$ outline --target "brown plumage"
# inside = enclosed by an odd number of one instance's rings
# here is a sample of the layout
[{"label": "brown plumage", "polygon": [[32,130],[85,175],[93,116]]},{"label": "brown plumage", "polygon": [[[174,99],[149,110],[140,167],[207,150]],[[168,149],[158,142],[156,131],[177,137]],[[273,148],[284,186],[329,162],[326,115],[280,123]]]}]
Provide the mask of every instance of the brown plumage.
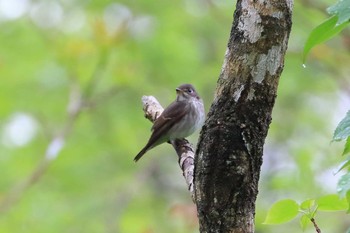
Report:
[{"label": "brown plumage", "polygon": [[190,135],[202,126],[204,122],[204,106],[202,101],[191,84],[184,84],[176,88],[177,96],[176,100],[170,104],[156,120],[152,128],[152,133],[147,144],[136,156],[133,161],[137,162],[148,150],[165,142],[179,138],[184,138]]}]

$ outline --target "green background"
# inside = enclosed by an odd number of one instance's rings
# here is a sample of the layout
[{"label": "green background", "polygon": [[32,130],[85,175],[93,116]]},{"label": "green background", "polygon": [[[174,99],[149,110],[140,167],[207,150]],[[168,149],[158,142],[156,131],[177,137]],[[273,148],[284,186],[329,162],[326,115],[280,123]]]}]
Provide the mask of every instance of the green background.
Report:
[{"label": "green background", "polygon": [[[0,0],[0,198],[0,232],[110,232],[133,233],[187,233],[198,232],[196,213],[177,162],[177,157],[171,146],[163,145],[151,150],[136,165],[132,159],[148,140],[151,125],[143,116],[141,101],[142,95],[154,95],[164,107],[174,100],[176,87],[183,83],[192,83],[204,100],[207,112],[211,103],[222,64],[231,27],[235,1],[207,0],[156,1],[142,0],[108,1],[68,1]],[[303,45],[312,29],[328,17],[325,10],[333,1],[298,1],[294,4],[293,25],[270,130],[266,142],[256,214],[256,232],[301,232],[298,220],[279,226],[263,224],[268,208],[277,200],[290,198],[301,201],[336,192],[336,184],[340,175],[333,174],[341,159],[342,145],[330,143],[335,128],[349,107],[350,34],[347,30],[340,36],[313,49],[306,62],[306,69],[302,65]],[[345,232],[350,224],[350,219],[343,211],[317,214],[316,220],[323,232]],[[62,149],[55,157],[47,161],[46,150],[67,126]],[[71,114],[72,104],[79,104],[79,95],[87,101],[75,119]],[[40,173],[38,166],[49,161],[46,169]],[[38,180],[28,181],[33,174],[39,171]],[[195,144],[198,133],[188,139]],[[316,232],[310,225],[305,232]]]}]

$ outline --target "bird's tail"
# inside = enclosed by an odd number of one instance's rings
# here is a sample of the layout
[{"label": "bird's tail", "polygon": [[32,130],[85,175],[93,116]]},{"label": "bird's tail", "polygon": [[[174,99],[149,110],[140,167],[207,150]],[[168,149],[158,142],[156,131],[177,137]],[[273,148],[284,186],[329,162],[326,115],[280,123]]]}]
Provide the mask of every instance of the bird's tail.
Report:
[{"label": "bird's tail", "polygon": [[134,160],[134,162],[136,162],[150,149],[147,144],[135,157]]},{"label": "bird's tail", "polygon": [[157,134],[155,138],[155,136],[153,133],[152,135],[145,147],[138,153],[134,159],[135,163],[136,162],[149,150],[159,145],[164,142],[166,141],[161,138],[159,139],[158,135]]}]

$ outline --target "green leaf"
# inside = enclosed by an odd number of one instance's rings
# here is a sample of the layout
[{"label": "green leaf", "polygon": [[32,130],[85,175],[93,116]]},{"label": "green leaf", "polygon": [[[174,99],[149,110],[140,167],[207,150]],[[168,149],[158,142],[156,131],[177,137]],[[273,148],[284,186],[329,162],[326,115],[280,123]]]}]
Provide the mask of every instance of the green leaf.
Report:
[{"label": "green leaf", "polygon": [[331,141],[340,141],[346,139],[350,136],[350,111],[348,111],[346,115],[341,121],[338,125],[335,131],[333,136],[333,140]]},{"label": "green leaf", "polygon": [[345,168],[349,167],[350,165],[350,157],[348,158],[339,165],[337,171],[334,173],[336,174],[338,173]]},{"label": "green leaf", "polygon": [[313,208],[315,204],[315,200],[313,199],[309,199],[304,201],[300,204],[300,209],[302,210],[306,210],[308,211]]},{"label": "green leaf", "polygon": [[[347,192],[346,195],[347,202],[350,203],[350,192]],[[349,207],[347,211],[348,215],[350,212],[350,204]]]},{"label": "green leaf", "polygon": [[338,15],[337,17],[336,15],[329,18],[321,24],[314,28],[311,32],[305,44],[303,54],[303,63],[305,63],[306,57],[312,48],[318,44],[322,43],[328,40],[333,37],[345,28],[349,22],[348,21],[343,23],[339,25],[337,25],[338,19]]},{"label": "green leaf", "polygon": [[315,200],[313,199],[310,199],[306,200],[300,204],[300,208],[301,212],[302,212],[310,219],[314,217],[316,213],[318,207]]},{"label": "green leaf", "polygon": [[349,172],[345,174],[339,179],[337,186],[337,191],[342,199],[343,198],[344,198],[347,194],[350,189],[350,172]]},{"label": "green leaf", "polygon": [[340,199],[338,194],[332,194],[330,195],[328,195],[321,197],[317,200],[318,206],[318,210],[325,211],[336,211],[347,210],[348,208],[348,203],[346,199],[344,198]]},{"label": "green leaf", "polygon": [[345,145],[344,148],[342,155],[344,155],[350,153],[350,137],[348,137]]},{"label": "green leaf", "polygon": [[340,0],[335,4],[327,9],[327,12],[332,15],[337,15],[338,17],[338,19],[337,24],[341,24],[349,20],[350,18],[350,1],[348,0]]},{"label": "green leaf", "polygon": [[263,224],[281,224],[289,221],[293,219],[298,215],[299,211],[299,206],[297,202],[293,200],[289,199],[284,199],[286,200],[281,200],[273,204],[271,208],[270,208],[268,212],[265,220]]},{"label": "green leaf", "polygon": [[305,231],[307,227],[310,222],[310,220],[308,216],[306,215],[302,215],[300,219],[300,223],[299,221],[301,227],[303,231]]}]

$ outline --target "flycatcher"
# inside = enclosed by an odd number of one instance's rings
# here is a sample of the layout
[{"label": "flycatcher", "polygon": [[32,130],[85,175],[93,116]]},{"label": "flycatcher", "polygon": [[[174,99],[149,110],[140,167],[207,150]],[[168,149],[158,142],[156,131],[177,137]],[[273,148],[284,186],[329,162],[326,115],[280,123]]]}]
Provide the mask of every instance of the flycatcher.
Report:
[{"label": "flycatcher", "polygon": [[170,104],[155,121],[152,129],[152,133],[147,144],[136,156],[133,160],[136,162],[149,150],[161,144],[172,140],[179,139],[187,137],[202,127],[205,119],[205,114],[203,102],[192,85],[190,84],[184,84],[176,88],[177,97],[175,101]]}]

